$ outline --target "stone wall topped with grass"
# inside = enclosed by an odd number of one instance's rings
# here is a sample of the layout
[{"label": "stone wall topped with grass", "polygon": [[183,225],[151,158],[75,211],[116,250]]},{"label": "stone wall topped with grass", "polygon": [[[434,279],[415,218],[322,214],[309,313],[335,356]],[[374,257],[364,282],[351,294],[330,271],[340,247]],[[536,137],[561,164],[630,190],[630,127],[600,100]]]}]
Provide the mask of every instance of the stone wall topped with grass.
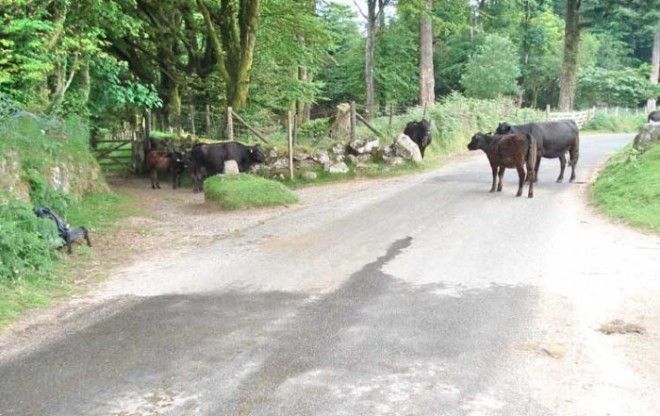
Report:
[{"label": "stone wall topped with grass", "polygon": [[279,182],[248,174],[229,175],[217,175],[207,178],[204,183],[204,193],[206,202],[223,209],[232,210],[249,208],[253,208],[295,204],[298,200],[297,195],[284,185]]}]

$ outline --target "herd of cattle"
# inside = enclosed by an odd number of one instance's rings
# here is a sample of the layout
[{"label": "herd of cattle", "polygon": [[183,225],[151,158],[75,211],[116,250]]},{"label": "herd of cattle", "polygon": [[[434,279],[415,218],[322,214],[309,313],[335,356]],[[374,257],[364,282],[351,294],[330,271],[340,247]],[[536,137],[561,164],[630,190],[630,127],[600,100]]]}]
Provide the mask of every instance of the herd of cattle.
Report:
[{"label": "herd of cattle", "polygon": [[[521,196],[524,182],[529,182],[528,197],[533,198],[533,186],[537,179],[541,158],[560,159],[560,172],[556,182],[562,182],[567,160],[571,168],[570,182],[576,179],[575,169],[579,156],[579,128],[573,120],[554,121],[516,125],[501,122],[494,133],[476,133],[467,146],[469,150],[483,150],[487,157],[492,171],[492,184],[490,192],[501,191],[503,176],[506,168],[518,170],[519,184],[516,196]],[[225,160],[235,160],[241,172],[249,170],[252,165],[266,162],[266,157],[260,145],[248,146],[236,142],[206,144],[198,143],[193,146],[189,155],[191,174],[194,192],[201,191],[203,181],[206,177],[223,172]],[[181,177],[187,166],[186,159],[181,152],[162,150],[157,148],[157,141],[151,138],[147,141],[146,154],[146,162],[150,175],[152,189],[160,188],[158,172],[170,172],[173,188],[180,186]],[[432,141],[430,123],[426,120],[409,122],[403,132],[416,143],[423,158],[426,148]],[[660,122],[660,111],[654,111],[648,115],[648,122]]]}]

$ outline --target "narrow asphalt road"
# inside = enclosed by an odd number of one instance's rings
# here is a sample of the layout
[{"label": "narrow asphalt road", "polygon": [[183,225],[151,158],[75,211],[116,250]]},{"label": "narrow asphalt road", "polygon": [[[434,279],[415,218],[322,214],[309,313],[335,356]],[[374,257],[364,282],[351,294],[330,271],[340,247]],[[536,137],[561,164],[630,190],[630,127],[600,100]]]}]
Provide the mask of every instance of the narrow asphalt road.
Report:
[{"label": "narrow asphalt road", "polygon": [[[395,179],[320,207],[307,207],[287,213],[238,235],[154,265],[147,259],[124,269],[101,290],[97,306],[61,328],[62,335],[0,360],[0,416],[17,415],[558,415],[658,415],[660,383],[656,319],[660,289],[660,239],[613,224],[590,211],[584,192],[596,166],[631,139],[628,134],[583,137],[577,184],[555,184],[559,162],[544,160],[534,199],[515,198],[517,175],[507,170],[503,193],[490,194],[490,169],[482,153],[429,173]],[[605,336],[595,330],[601,323],[614,319],[637,320],[650,327],[645,335]]]}]

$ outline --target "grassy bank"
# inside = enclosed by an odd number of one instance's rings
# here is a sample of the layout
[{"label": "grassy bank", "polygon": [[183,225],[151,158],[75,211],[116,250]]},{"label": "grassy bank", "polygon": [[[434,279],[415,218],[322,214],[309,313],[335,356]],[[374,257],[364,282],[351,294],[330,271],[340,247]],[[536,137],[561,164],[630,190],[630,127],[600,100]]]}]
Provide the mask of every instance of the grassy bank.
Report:
[{"label": "grassy bank", "polygon": [[581,130],[593,133],[623,133],[638,132],[646,122],[647,115],[644,113],[617,112],[607,111],[596,111],[594,118],[587,123]]},{"label": "grassy bank", "polygon": [[90,256],[92,252],[85,247],[76,247],[76,255],[68,256],[57,248],[62,242],[52,221],[37,218],[32,211],[36,207],[45,206],[51,208],[73,226],[85,226],[95,233],[108,227],[127,212],[128,203],[123,198],[111,193],[89,148],[87,125],[80,119],[73,118],[65,120],[24,112],[0,119],[0,328],[28,309],[45,305],[69,291],[70,267]]},{"label": "grassy bank", "polygon": [[660,144],[656,144],[644,153],[640,154],[632,148],[628,148],[612,158],[601,172],[593,187],[593,197],[597,206],[610,216],[624,220],[631,225],[660,233]]},{"label": "grassy bank", "polygon": [[[47,306],[53,301],[69,294],[74,288],[71,281],[71,277],[76,267],[81,267],[93,255],[90,248],[78,244],[74,249],[74,255],[68,255],[62,250],[56,249],[59,243],[54,226],[50,221],[36,218],[32,212],[32,205],[16,199],[5,199],[0,204],[0,275],[0,329],[29,309]],[[90,229],[93,243],[95,234],[107,231],[121,218],[134,212],[132,201],[128,198],[107,192],[91,192],[83,195],[80,200],[66,211],[66,221],[75,226],[84,225]]]},{"label": "grassy bank", "polygon": [[297,202],[297,196],[283,184],[279,182],[248,174],[240,174],[240,175],[224,177],[216,176],[209,177],[204,183],[204,188],[205,200],[214,204],[223,209],[231,210],[292,204]]}]

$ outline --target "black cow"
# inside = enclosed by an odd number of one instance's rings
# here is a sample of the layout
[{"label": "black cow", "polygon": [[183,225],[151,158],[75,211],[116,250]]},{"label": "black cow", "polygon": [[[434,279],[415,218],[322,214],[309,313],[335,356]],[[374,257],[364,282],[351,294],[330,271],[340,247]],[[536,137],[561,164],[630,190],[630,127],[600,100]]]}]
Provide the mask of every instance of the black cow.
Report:
[{"label": "black cow", "polygon": [[647,122],[649,123],[653,122],[660,123],[660,111],[653,111],[649,114]]},{"label": "black cow", "polygon": [[414,121],[407,123],[403,133],[412,139],[418,146],[420,150],[422,158],[424,157],[425,149],[430,144],[432,140],[432,136],[431,127],[429,121],[423,118],[420,122]]},{"label": "black cow", "polygon": [[579,156],[579,130],[577,124],[572,120],[561,120],[542,123],[532,123],[514,126],[504,123],[500,123],[496,131],[497,134],[520,133],[530,134],[535,140],[537,144],[537,158],[534,177],[537,181],[541,158],[559,158],[560,162],[560,174],[556,182],[562,182],[566,163],[566,153],[568,150],[570,157],[569,162],[572,170],[570,180],[572,182],[576,179],[575,169]]},{"label": "black cow", "polygon": [[193,187],[193,192],[198,192],[202,190],[202,183],[204,178],[214,174],[223,173],[224,169],[224,162],[228,160],[233,160],[237,162],[240,172],[244,172],[250,169],[252,165],[265,162],[266,158],[264,153],[259,145],[247,146],[237,142],[226,142],[222,143],[203,144],[199,143],[194,145],[191,151],[191,155]]}]

